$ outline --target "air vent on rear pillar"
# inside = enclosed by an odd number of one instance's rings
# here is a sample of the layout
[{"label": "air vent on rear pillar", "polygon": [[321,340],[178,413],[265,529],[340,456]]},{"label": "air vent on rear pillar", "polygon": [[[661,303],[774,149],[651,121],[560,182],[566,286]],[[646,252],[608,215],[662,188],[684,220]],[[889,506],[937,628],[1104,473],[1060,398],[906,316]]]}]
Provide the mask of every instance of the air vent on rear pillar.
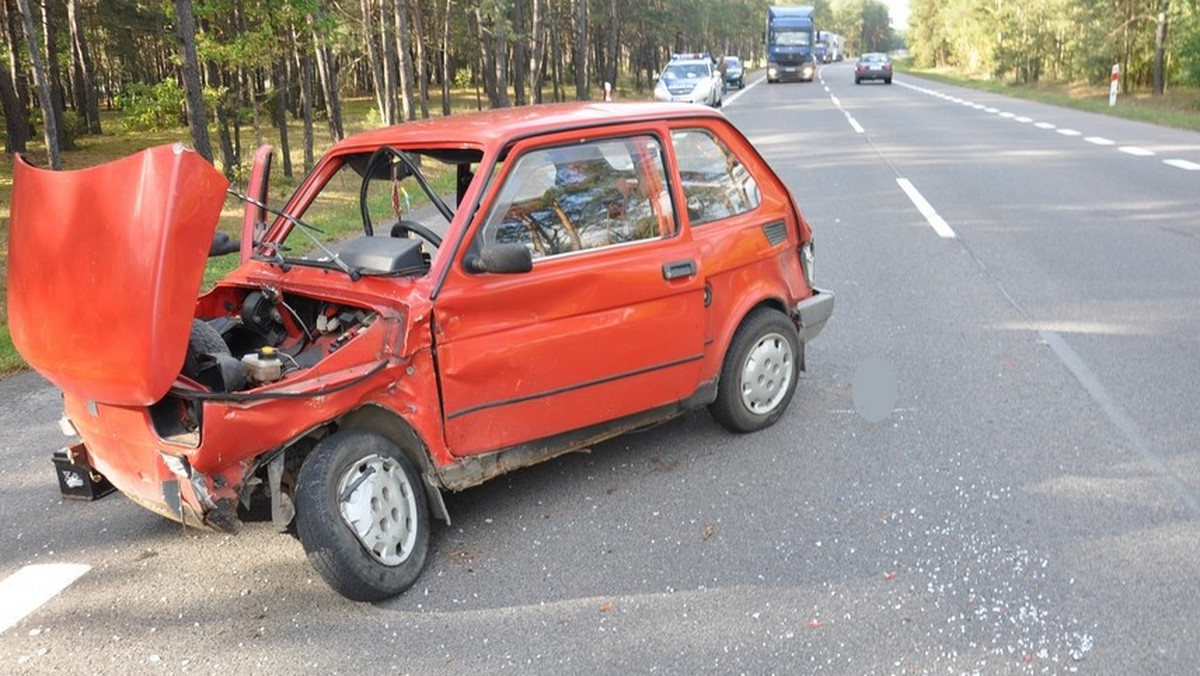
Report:
[{"label": "air vent on rear pillar", "polygon": [[786,240],[787,236],[786,229],[786,225],[783,221],[779,221],[763,226],[764,233],[772,246],[777,245]]}]

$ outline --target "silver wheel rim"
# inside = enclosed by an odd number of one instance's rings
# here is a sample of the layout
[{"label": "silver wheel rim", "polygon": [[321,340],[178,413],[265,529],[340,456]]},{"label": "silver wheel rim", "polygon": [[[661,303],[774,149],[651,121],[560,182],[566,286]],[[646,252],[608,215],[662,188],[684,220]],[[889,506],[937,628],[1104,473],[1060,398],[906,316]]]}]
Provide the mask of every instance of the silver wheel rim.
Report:
[{"label": "silver wheel rim", "polygon": [[415,493],[404,470],[396,459],[377,455],[371,455],[361,459],[345,471],[338,483],[339,509],[341,517],[372,557],[386,566],[397,566],[404,562],[412,552],[417,536],[417,506]]},{"label": "silver wheel rim", "polygon": [[772,332],[761,336],[750,351],[742,368],[741,389],[742,402],[749,411],[758,415],[769,414],[781,403],[789,389],[794,371],[793,364],[794,356],[791,344],[781,333]]}]

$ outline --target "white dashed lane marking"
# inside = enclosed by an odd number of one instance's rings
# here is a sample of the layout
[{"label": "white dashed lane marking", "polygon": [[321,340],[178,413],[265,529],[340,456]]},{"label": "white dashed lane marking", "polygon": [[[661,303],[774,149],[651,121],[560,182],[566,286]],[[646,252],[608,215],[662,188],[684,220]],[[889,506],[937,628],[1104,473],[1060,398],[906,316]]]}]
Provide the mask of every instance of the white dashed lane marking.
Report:
[{"label": "white dashed lane marking", "polygon": [[1131,146],[1123,146],[1118,149],[1119,151],[1133,156],[1144,157],[1154,156],[1156,154],[1154,151],[1139,147]]},{"label": "white dashed lane marking", "polygon": [[[1116,141],[1098,136],[1084,136],[1083,132],[1068,128],[1059,128],[1056,124],[1044,121],[1034,122],[1032,118],[969,101],[930,89],[896,81],[896,84],[909,89],[955,103],[979,110],[1021,123],[1034,123],[1035,127],[1045,130],[1053,130],[1066,137],[1083,137],[1083,140],[1091,144],[1104,147],[1116,145]],[[1163,159],[1163,164],[1186,171],[1200,171],[1200,163],[1180,158]],[[1129,155],[1139,157],[1150,157],[1158,155],[1152,150],[1136,146],[1121,146],[1118,150]]]},{"label": "white dashed lane marking", "polygon": [[941,238],[955,238],[956,234],[952,229],[908,179],[902,178],[897,178],[897,183],[925,218],[927,222]]},{"label": "white dashed lane marking", "polygon": [[1169,159],[1164,161],[1165,164],[1181,169],[1189,171],[1200,171],[1200,164],[1186,160],[1180,159]]}]

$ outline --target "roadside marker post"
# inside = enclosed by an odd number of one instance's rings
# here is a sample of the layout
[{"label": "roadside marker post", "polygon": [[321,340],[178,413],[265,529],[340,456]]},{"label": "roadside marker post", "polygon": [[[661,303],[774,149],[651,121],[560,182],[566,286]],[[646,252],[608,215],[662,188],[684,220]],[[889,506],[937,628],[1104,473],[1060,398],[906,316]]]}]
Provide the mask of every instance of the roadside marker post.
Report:
[{"label": "roadside marker post", "polygon": [[1111,107],[1115,106],[1117,98],[1118,91],[1120,67],[1119,63],[1112,66],[1109,98],[1109,106]]}]

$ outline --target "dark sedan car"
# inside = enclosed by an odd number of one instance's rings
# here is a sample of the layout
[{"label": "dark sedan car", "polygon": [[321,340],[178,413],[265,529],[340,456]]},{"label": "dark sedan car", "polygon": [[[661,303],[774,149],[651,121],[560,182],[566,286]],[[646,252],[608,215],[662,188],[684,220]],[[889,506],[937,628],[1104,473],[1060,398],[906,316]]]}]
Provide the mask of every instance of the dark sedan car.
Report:
[{"label": "dark sedan car", "polygon": [[893,72],[892,62],[886,54],[880,53],[863,53],[857,61],[855,69],[855,84],[860,84],[865,80],[881,80],[886,84],[891,84]]},{"label": "dark sedan car", "polygon": [[724,81],[727,87],[735,86],[739,89],[744,88],[744,68],[738,57],[734,56],[724,56]]}]

